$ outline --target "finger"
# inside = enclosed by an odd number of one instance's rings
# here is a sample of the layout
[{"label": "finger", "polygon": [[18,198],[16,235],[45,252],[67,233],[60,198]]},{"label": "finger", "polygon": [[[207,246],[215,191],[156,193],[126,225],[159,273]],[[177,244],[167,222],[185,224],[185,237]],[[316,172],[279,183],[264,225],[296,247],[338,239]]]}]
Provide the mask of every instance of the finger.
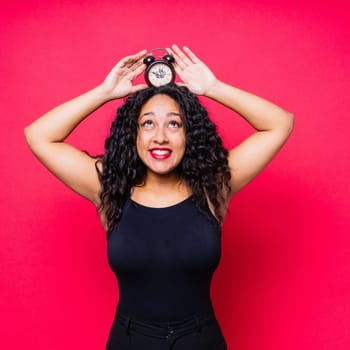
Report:
[{"label": "finger", "polygon": [[184,46],[183,49],[191,60],[192,60],[193,63],[199,63],[202,61],[186,46]]},{"label": "finger", "polygon": [[181,61],[186,65],[188,65],[192,64],[191,60],[186,56],[178,46],[174,44],[172,47],[173,50]]},{"label": "finger", "polygon": [[185,67],[182,67],[178,64],[175,62],[173,65],[174,68],[176,73],[177,73],[177,75],[181,76],[182,72],[183,74],[184,68]]},{"label": "finger", "polygon": [[141,67],[146,65],[144,64],[142,59],[141,59],[137,61],[130,66],[129,69],[133,71],[137,70],[140,66]]},{"label": "finger", "polygon": [[133,55],[127,56],[123,58],[111,69],[110,74],[115,75],[120,69],[131,68],[134,64],[135,63],[143,64],[142,59],[145,55],[146,57],[147,50],[143,50]]},{"label": "finger", "polygon": [[119,65],[119,67],[123,68],[138,61],[146,55],[147,51],[148,50],[141,50],[141,51],[133,55],[131,55],[127,56],[120,60]]},{"label": "finger", "polygon": [[138,60],[145,56],[147,54],[147,50],[145,49],[143,50],[142,50],[135,54],[127,56],[126,58],[137,61]]},{"label": "finger", "polygon": [[131,68],[127,69],[127,72],[125,72],[125,75],[128,80],[132,82],[145,70],[146,66],[146,65],[141,62],[141,63],[136,66],[136,65]]},{"label": "finger", "polygon": [[[178,55],[170,48],[166,48],[167,52],[171,54],[174,58],[175,60],[174,65],[175,71],[178,67],[181,70],[183,70],[186,66],[182,61]],[[177,72],[178,74],[178,71]]]},{"label": "finger", "polygon": [[181,82],[176,82],[176,85],[180,87],[188,86],[184,83],[182,82]]},{"label": "finger", "polygon": [[132,85],[131,92],[131,93],[135,93],[142,90],[147,88],[149,86],[146,84],[138,84],[133,86]]},{"label": "finger", "polygon": [[132,83],[133,81],[136,77],[133,72],[129,71],[128,73],[123,76]]},{"label": "finger", "polygon": [[133,67],[133,73],[135,77],[139,76],[141,73],[145,71],[146,67],[146,65],[142,63],[136,67]]}]

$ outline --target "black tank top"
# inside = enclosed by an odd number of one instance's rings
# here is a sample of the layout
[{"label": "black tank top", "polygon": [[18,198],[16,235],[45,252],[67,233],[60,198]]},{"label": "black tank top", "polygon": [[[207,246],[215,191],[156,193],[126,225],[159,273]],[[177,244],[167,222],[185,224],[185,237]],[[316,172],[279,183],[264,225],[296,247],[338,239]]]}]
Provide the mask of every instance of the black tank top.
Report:
[{"label": "black tank top", "polygon": [[111,267],[117,277],[119,285],[119,301],[117,310],[124,314],[143,320],[162,321],[180,320],[195,314],[205,313],[211,310],[210,287],[211,278],[219,263],[221,252],[220,226],[208,209],[208,216],[200,213],[191,197],[179,203],[165,208],[151,208],[137,203],[130,199],[126,201],[122,215],[115,229],[111,231],[108,242],[108,259]]}]

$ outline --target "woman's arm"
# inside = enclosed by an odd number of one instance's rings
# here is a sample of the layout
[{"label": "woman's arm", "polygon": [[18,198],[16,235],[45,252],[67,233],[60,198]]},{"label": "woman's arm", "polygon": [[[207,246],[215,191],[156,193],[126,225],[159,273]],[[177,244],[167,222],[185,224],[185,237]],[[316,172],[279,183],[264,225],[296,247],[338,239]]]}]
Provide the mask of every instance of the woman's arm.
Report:
[{"label": "woman's arm", "polygon": [[243,117],[256,131],[236,147],[229,151],[228,159],[231,173],[231,195],[235,194],[259,174],[274,157],[285,143],[293,128],[293,115],[272,103],[264,99],[218,81],[207,93],[206,96],[215,100],[233,110]]},{"label": "woman's arm", "polygon": [[229,152],[228,160],[231,174],[231,197],[241,189],[263,170],[266,165],[271,161],[286,141],[293,128],[293,115],[274,104],[254,95],[219,81],[209,69],[192,51],[185,47],[182,52],[175,44],[170,51],[174,54],[176,62],[175,68],[183,83],[193,92],[197,94],[206,96],[226,106],[240,115],[257,131]]},{"label": "woman's arm", "polygon": [[105,103],[111,100],[124,97],[146,87],[146,84],[132,85],[133,80],[146,68],[142,61],[146,53],[145,49],[137,54],[126,57],[119,62],[110,72],[102,84],[91,90],[53,109],[25,128],[25,134],[26,140],[31,150],[44,165],[56,176],[64,183],[72,189],[97,205],[99,201],[100,184],[95,166],[96,160],[92,158],[85,153],[64,142],[70,133],[86,118],[93,112]]}]

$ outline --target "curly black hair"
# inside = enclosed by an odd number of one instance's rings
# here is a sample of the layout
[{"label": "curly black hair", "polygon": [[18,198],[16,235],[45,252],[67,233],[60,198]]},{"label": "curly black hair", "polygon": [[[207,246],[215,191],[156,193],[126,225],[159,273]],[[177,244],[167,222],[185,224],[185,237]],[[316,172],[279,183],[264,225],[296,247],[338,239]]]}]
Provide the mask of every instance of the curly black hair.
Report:
[{"label": "curly black hair", "polygon": [[174,99],[178,104],[180,108],[186,136],[186,148],[184,156],[177,169],[179,176],[192,189],[192,197],[199,210],[204,214],[208,213],[208,198],[214,207],[215,216],[221,223],[224,218],[224,193],[230,190],[229,182],[230,176],[227,158],[228,152],[223,146],[222,141],[217,132],[215,124],[209,119],[207,111],[200,103],[197,97],[186,88],[173,84],[160,87],[149,87],[127,98],[125,102],[117,111],[117,116],[112,124],[110,134],[105,143],[105,153],[102,160],[102,170],[99,174],[102,188],[98,210],[103,211],[107,225],[107,234],[109,234],[121,216],[123,206],[130,194],[133,187],[142,185],[146,175],[147,169],[139,157],[136,148],[136,141],[138,129],[138,119],[142,107],[149,99],[158,94],[164,94]]}]

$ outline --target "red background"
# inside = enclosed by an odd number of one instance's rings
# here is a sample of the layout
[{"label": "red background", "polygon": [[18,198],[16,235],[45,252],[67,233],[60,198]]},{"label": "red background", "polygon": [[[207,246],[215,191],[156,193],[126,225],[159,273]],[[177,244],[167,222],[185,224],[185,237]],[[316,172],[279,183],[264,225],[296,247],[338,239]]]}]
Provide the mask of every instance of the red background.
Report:
[{"label": "red background", "polygon": [[[58,182],[32,155],[25,145],[23,134],[24,127],[52,107],[95,86],[121,57],[141,49],[168,46],[173,43],[187,45],[205,61],[222,80],[272,100],[295,114],[295,129],[286,146],[268,168],[233,200],[224,228],[222,261],[213,281],[212,296],[229,348],[240,350],[315,349],[350,349],[349,185],[349,77],[350,45],[349,6],[347,1],[253,1],[150,1],[62,1],[12,1],[0,8],[1,161],[0,308],[0,349],[103,349],[113,317],[118,295],[115,278],[107,265],[105,237],[93,206]],[[72,143],[92,153],[100,153],[118,102],[113,102],[99,110],[69,138]],[[251,129],[234,114],[210,101],[203,100],[217,124],[227,147],[234,146],[250,133]]]}]

